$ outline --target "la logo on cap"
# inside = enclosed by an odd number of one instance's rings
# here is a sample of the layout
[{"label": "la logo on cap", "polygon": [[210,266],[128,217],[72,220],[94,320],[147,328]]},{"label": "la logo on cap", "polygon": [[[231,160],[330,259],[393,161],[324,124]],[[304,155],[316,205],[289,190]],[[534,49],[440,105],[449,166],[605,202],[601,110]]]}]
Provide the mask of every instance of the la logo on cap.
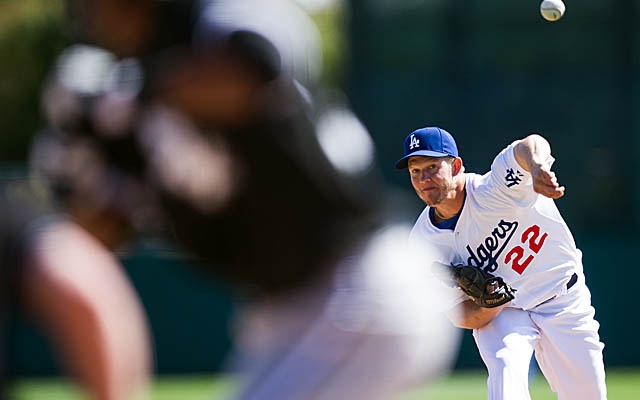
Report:
[{"label": "la logo on cap", "polygon": [[411,135],[411,138],[409,148],[411,150],[415,148],[418,148],[419,146],[420,141],[419,140],[415,135]]},{"label": "la logo on cap", "polygon": [[403,146],[404,156],[394,164],[396,169],[402,169],[407,168],[409,158],[414,156],[433,157],[444,157],[449,156],[454,157],[458,157],[458,150],[454,139],[451,134],[441,128],[432,126],[418,129],[406,136]]}]

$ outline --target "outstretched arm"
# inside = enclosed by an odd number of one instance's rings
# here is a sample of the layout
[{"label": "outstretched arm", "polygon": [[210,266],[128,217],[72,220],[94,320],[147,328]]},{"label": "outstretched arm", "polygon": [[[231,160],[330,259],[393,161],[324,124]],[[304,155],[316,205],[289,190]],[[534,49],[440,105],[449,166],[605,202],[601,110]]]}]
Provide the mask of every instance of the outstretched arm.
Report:
[{"label": "outstretched arm", "polygon": [[534,191],[552,199],[556,199],[562,197],[565,191],[564,187],[559,185],[555,174],[546,163],[551,154],[551,149],[547,140],[541,136],[536,134],[532,134],[517,143],[514,149],[514,154],[518,164],[532,175]]},{"label": "outstretched arm", "polygon": [[92,400],[130,400],[144,398],[151,371],[151,351],[148,328],[142,307],[132,287],[115,259],[101,244],[82,229],[72,223],[64,222],[53,224],[43,231],[39,232],[29,257],[28,267],[24,269],[21,280],[21,291],[26,305],[51,336],[64,367],[88,393]]}]

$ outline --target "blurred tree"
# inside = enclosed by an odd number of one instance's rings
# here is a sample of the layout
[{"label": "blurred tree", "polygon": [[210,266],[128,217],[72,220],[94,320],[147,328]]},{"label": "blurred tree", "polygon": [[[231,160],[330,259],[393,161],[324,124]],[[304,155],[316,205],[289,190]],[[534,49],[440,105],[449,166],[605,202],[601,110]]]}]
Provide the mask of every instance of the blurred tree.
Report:
[{"label": "blurred tree", "polygon": [[0,0],[0,79],[0,161],[21,161],[25,159],[30,138],[41,125],[39,109],[39,94],[42,82],[55,56],[65,44],[63,29],[64,6],[62,0]]},{"label": "blurred tree", "polygon": [[346,21],[349,16],[348,8],[346,3],[342,1],[333,1],[325,7],[309,10],[311,16],[318,27],[322,39],[323,61],[323,69],[322,80],[325,85],[338,88],[344,88],[346,84],[345,64],[348,60],[347,55]]}]

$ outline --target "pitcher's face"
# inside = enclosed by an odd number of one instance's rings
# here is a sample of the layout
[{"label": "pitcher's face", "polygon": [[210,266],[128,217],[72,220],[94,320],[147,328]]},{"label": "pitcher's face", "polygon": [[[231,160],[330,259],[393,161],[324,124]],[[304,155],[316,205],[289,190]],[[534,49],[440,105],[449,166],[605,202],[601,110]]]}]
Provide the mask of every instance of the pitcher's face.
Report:
[{"label": "pitcher's face", "polygon": [[454,190],[454,185],[453,178],[454,174],[453,165],[450,158],[446,157],[434,157],[414,156],[409,159],[408,164],[412,185],[418,196],[429,206],[436,206],[446,199],[450,191]]}]

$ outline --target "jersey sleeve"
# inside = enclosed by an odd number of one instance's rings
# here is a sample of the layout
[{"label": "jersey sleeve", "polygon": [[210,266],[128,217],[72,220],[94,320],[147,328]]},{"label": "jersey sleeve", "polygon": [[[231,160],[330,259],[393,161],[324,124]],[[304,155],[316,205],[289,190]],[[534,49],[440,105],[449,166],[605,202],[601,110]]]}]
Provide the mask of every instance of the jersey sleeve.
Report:
[{"label": "jersey sleeve", "polygon": [[[494,193],[498,196],[509,202],[522,207],[532,204],[538,195],[533,189],[533,182],[530,173],[520,166],[515,157],[514,149],[519,141],[514,141],[497,155],[492,164],[489,176],[489,183],[492,187]],[[550,155],[547,164],[549,167],[553,164],[554,158]]]}]

